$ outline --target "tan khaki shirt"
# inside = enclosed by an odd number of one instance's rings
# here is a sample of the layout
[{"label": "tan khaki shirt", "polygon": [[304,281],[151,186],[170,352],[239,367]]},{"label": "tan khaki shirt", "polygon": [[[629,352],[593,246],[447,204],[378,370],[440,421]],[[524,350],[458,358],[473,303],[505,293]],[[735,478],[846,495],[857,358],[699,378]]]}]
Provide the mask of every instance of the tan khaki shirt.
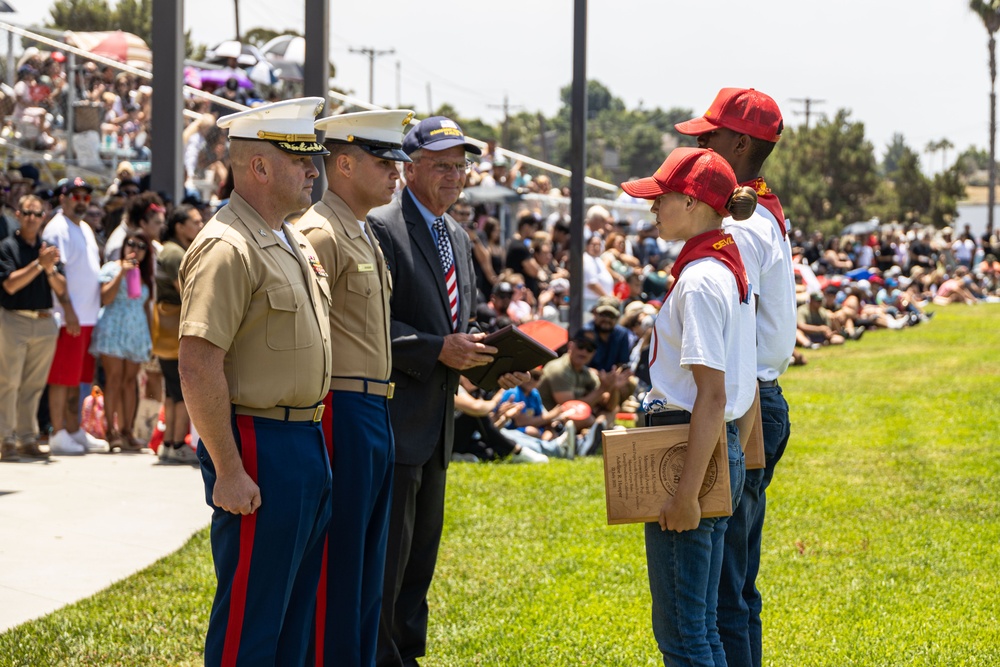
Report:
[{"label": "tan khaki shirt", "polygon": [[296,224],[296,228],[307,237],[327,271],[332,301],[330,312],[330,328],[334,351],[330,375],[340,377],[353,377],[387,381],[391,372],[390,316],[391,276],[376,237],[365,220],[366,239],[352,211],[339,196],[327,190],[320,201],[308,210]]},{"label": "tan khaki shirt", "polygon": [[274,406],[307,407],[319,403],[328,392],[331,351],[328,316],[331,298],[322,269],[309,242],[286,223],[283,228],[293,253],[245,200],[234,192],[229,202],[205,226],[186,253],[179,272],[182,289],[180,335],[199,337],[227,351],[224,366],[232,404],[266,409]]}]

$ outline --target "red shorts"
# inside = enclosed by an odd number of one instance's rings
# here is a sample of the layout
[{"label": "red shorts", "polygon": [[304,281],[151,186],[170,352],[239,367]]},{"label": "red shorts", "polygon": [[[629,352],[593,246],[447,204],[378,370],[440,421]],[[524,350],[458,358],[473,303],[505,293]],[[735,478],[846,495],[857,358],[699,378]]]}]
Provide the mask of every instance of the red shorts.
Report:
[{"label": "red shorts", "polygon": [[48,384],[76,387],[82,383],[91,383],[94,377],[95,367],[95,359],[89,352],[90,344],[94,326],[82,326],[80,335],[71,337],[65,326],[60,328],[55,354],[49,374]]}]

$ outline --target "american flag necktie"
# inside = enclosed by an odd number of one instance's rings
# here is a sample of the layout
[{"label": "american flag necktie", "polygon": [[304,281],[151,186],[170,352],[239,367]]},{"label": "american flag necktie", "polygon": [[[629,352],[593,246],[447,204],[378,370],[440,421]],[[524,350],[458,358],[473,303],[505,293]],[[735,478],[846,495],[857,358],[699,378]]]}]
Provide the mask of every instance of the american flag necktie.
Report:
[{"label": "american flag necktie", "polygon": [[459,309],[458,299],[457,276],[450,240],[445,222],[441,216],[434,220],[433,227],[437,237],[437,248],[445,280],[450,308],[452,327],[453,331],[457,330]]}]

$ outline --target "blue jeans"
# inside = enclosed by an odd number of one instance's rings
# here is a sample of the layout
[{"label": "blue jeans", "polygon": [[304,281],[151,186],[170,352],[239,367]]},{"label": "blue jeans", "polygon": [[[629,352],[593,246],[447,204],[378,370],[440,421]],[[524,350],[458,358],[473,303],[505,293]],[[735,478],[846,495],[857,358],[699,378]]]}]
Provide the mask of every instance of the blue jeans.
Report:
[{"label": "blue jeans", "polygon": [[760,388],[760,397],[766,465],[764,469],[748,470],[740,504],[730,519],[724,542],[724,555],[719,590],[718,613],[718,625],[729,667],[760,667],[762,658],[761,596],[755,585],[760,563],[761,540],[766,508],[766,490],[772,479],[776,465],[784,453],[790,434],[788,407],[779,386]]},{"label": "blue jeans", "polygon": [[[729,517],[702,519],[697,529],[682,532],[662,531],[656,522],[645,524],[645,542],[652,603],[652,623],[655,637],[666,667],[677,666],[726,667],[726,659],[716,622],[718,587],[723,555],[723,543]],[[744,483],[744,461],[735,424],[729,422],[727,429],[731,492],[734,508],[738,506]]]}]

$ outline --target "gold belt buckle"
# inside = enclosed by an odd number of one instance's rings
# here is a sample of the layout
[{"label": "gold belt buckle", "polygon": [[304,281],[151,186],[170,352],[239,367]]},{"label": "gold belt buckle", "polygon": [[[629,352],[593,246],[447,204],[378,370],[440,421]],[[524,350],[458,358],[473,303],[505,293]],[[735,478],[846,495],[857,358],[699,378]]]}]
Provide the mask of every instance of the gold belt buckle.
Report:
[{"label": "gold belt buckle", "polygon": [[386,397],[387,400],[392,399],[394,394],[395,384],[394,382],[389,382]]},{"label": "gold belt buckle", "polygon": [[313,422],[320,422],[324,413],[325,409],[325,404],[320,404],[315,407],[314,412],[312,419]]}]

